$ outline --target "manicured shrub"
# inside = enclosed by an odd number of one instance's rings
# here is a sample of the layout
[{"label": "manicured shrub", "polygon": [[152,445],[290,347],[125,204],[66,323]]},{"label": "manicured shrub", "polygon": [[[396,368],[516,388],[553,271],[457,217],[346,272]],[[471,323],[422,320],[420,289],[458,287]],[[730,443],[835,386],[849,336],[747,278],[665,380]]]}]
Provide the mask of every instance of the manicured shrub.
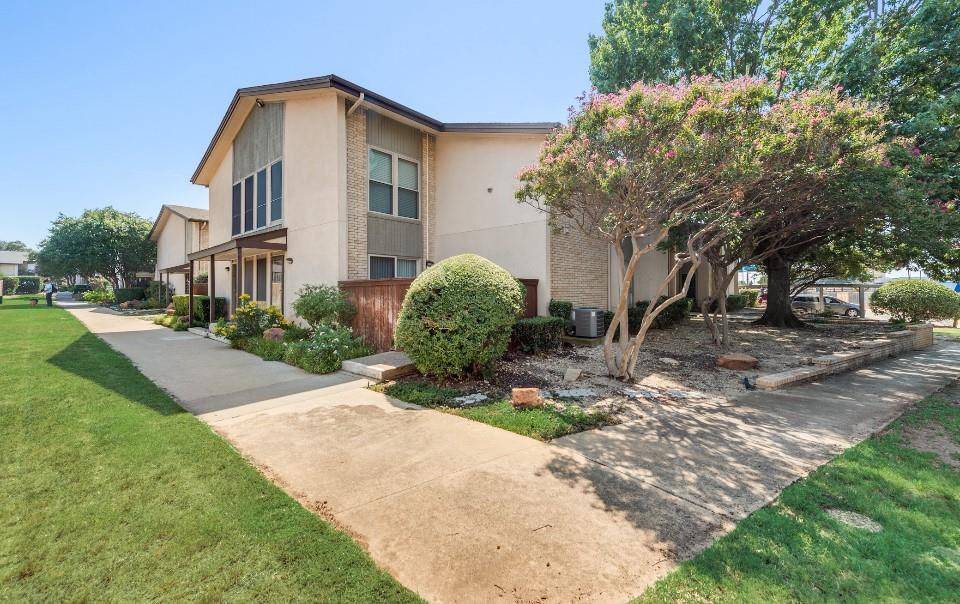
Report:
[{"label": "manicured shrub", "polygon": [[141,300],[145,298],[144,292],[144,288],[120,288],[113,291],[117,304],[134,300]]},{"label": "manicured shrub", "polygon": [[18,277],[12,276],[2,276],[2,294],[11,295],[16,293],[19,283]]},{"label": "manicured shrub", "polygon": [[748,302],[746,295],[742,294],[732,294],[727,296],[726,300],[727,312],[734,312],[742,309],[746,307]]},{"label": "manicured shrub", "polygon": [[[205,323],[209,320],[209,296],[194,295],[194,321]],[[185,316],[189,315],[189,295],[179,295],[173,296],[172,301],[175,310],[175,314],[179,316]],[[226,299],[222,297],[216,297],[215,319],[226,316]],[[251,335],[259,335],[262,331],[256,334]]]},{"label": "manicured shrub", "polygon": [[[652,322],[651,328],[656,329],[665,329],[677,324],[689,318],[692,299],[688,298],[681,298],[665,308]],[[636,302],[635,309],[636,314],[635,317],[630,317],[630,328],[631,332],[635,332],[639,330],[640,323],[645,312],[650,303],[648,300]],[[665,301],[667,297],[661,296],[658,303]]]},{"label": "manicured shrub", "polygon": [[747,289],[740,292],[746,299],[746,307],[756,307],[759,297],[759,291],[754,289]]},{"label": "manicured shrub", "polygon": [[105,290],[93,290],[83,293],[83,300],[88,303],[104,305],[111,304],[114,302],[114,296],[112,292]]},{"label": "manicured shrub", "polygon": [[[42,287],[42,278],[35,276],[20,276],[12,278],[17,280],[17,284],[15,289],[15,293],[20,294],[35,294],[41,291]],[[4,291],[10,293],[5,286]]]},{"label": "manicured shrub", "polygon": [[91,286],[84,284],[78,284],[73,286],[72,290],[73,296],[78,296],[86,292],[91,290]]},{"label": "manicured shrub", "polygon": [[283,336],[283,342],[294,342],[307,339],[311,337],[312,331],[309,329],[301,327],[295,324],[289,323],[285,329]]},{"label": "manicured shrub", "polygon": [[556,300],[551,299],[548,304],[548,314],[551,316],[560,318],[566,321],[570,320],[571,315],[573,308],[573,303],[568,301]]},{"label": "manicured shrub", "polygon": [[892,320],[915,323],[929,320],[950,319],[960,314],[960,296],[948,287],[930,280],[909,279],[894,281],[883,285],[870,295],[870,304],[874,311],[891,315]]},{"label": "manicured shrub", "polygon": [[372,350],[364,344],[362,338],[353,335],[349,327],[335,325],[320,325],[309,339],[285,344],[284,361],[312,373],[330,373],[340,369],[344,360],[372,354]]},{"label": "manicured shrub", "polygon": [[565,321],[559,317],[551,316],[538,316],[518,320],[513,327],[513,342],[518,349],[526,353],[537,353],[557,348],[561,346]]},{"label": "manicured shrub", "polygon": [[356,309],[343,292],[336,287],[327,285],[306,285],[297,292],[297,298],[293,304],[294,312],[314,328],[322,324],[334,324],[349,325],[356,314]]},{"label": "manicured shrub", "polygon": [[153,280],[152,279],[145,290],[144,294],[146,298],[154,298],[162,301],[167,300],[167,295],[173,296],[175,293],[175,289],[172,285],[168,288],[165,282]]},{"label": "manicured shrub", "polygon": [[410,286],[403,301],[395,332],[395,341],[412,359],[421,373],[445,377],[457,376],[486,369],[506,352],[513,325],[523,307],[525,291],[506,270],[486,259],[473,254],[464,254],[446,259],[425,270]]}]

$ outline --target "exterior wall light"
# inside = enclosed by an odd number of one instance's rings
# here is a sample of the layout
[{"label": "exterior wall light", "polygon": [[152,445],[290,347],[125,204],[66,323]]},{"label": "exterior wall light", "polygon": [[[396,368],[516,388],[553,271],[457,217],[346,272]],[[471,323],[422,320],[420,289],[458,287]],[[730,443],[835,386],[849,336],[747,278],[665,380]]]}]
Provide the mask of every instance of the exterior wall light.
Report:
[{"label": "exterior wall light", "polygon": [[287,256],[286,261],[288,264],[292,264],[293,263],[293,259],[292,257],[288,257]]}]

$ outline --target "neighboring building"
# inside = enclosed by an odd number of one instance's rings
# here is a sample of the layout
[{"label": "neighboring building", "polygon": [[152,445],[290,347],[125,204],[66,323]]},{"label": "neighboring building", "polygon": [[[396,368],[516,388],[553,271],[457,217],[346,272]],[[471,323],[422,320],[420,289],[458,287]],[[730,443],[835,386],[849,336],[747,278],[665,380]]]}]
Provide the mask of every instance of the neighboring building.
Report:
[{"label": "neighboring building", "polygon": [[0,275],[9,276],[17,276],[28,273],[29,266],[28,261],[29,253],[22,251],[0,251]]},{"label": "neighboring building", "polygon": [[[239,293],[247,293],[258,302],[280,306],[291,317],[293,294],[305,284],[334,284],[343,280],[413,277],[431,263],[459,253],[474,252],[501,265],[517,277],[538,279],[538,311],[544,315],[550,298],[569,300],[578,305],[608,306],[619,294],[616,272],[609,270],[616,257],[608,245],[575,232],[550,229],[543,213],[514,199],[519,168],[536,162],[540,145],[557,123],[443,123],[334,75],[241,89],[236,92],[191,181],[209,188],[209,244],[187,255],[192,261],[216,261],[211,277],[216,294],[230,300],[233,309]],[[634,297],[638,300],[652,296],[669,265],[667,255],[656,251],[643,260],[635,282]],[[700,292],[705,295],[709,280],[697,277]]]},{"label": "neighboring building", "polygon": [[[187,293],[186,285],[189,266],[187,254],[209,246],[209,221],[207,209],[165,204],[161,208],[148,237],[157,244],[157,260],[155,272],[151,275],[154,279],[168,283],[176,294]],[[209,271],[208,263],[200,262],[194,267],[198,274]],[[138,272],[138,278],[143,276]]]}]

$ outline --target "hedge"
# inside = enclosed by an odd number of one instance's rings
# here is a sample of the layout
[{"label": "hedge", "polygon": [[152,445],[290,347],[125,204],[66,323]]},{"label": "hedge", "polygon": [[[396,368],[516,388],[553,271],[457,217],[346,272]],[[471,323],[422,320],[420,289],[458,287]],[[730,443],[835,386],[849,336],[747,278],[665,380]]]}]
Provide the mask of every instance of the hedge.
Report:
[{"label": "hedge", "polygon": [[908,279],[894,281],[884,284],[870,295],[870,304],[873,310],[888,314],[897,322],[904,321],[913,323],[936,319],[951,319],[960,314],[960,296],[945,285],[929,280]]},{"label": "hedge", "polygon": [[37,294],[41,289],[42,278],[37,276],[3,276],[3,294]]},{"label": "hedge", "polygon": [[[194,320],[200,322],[207,322],[209,319],[209,296],[194,295]],[[172,298],[176,316],[188,316],[189,310],[189,295],[175,295]],[[218,297],[216,299],[215,315],[214,320],[226,316],[226,307],[227,303],[226,298]]]},{"label": "hedge", "polygon": [[513,328],[512,338],[514,346],[525,353],[536,353],[560,347],[566,320],[555,316],[538,316],[518,320]]},{"label": "hedge", "polygon": [[557,317],[566,321],[570,320],[571,315],[573,308],[573,303],[568,301],[556,300],[550,299],[548,306],[548,314],[553,317]]},{"label": "hedge", "polygon": [[732,294],[727,296],[726,303],[728,313],[729,312],[734,312],[745,308],[748,304],[748,297],[744,294]]},{"label": "hedge", "polygon": [[115,290],[114,291],[115,299],[118,304],[134,300],[141,300],[145,299],[145,292],[143,288],[120,288]]},{"label": "hedge", "polygon": [[73,286],[72,293],[77,296],[91,290],[90,286],[86,284],[78,284]]},{"label": "hedge", "polygon": [[746,307],[756,307],[759,297],[759,291],[755,289],[746,289],[741,291],[741,295],[745,296],[746,300]]}]

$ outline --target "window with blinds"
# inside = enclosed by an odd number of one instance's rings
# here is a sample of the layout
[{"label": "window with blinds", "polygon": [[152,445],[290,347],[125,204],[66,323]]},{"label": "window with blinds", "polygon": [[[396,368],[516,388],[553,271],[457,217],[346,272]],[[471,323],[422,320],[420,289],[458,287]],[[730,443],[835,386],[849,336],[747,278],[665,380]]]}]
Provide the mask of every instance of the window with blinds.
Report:
[{"label": "window with blinds", "polygon": [[414,219],[419,219],[419,165],[415,162],[371,147],[368,153],[369,181],[368,207],[370,211],[385,214]]},{"label": "window with blinds", "polygon": [[283,184],[282,161],[278,160],[268,166],[264,167],[233,184],[232,192],[232,235],[236,236],[242,233],[266,227],[281,220],[283,216]]}]

